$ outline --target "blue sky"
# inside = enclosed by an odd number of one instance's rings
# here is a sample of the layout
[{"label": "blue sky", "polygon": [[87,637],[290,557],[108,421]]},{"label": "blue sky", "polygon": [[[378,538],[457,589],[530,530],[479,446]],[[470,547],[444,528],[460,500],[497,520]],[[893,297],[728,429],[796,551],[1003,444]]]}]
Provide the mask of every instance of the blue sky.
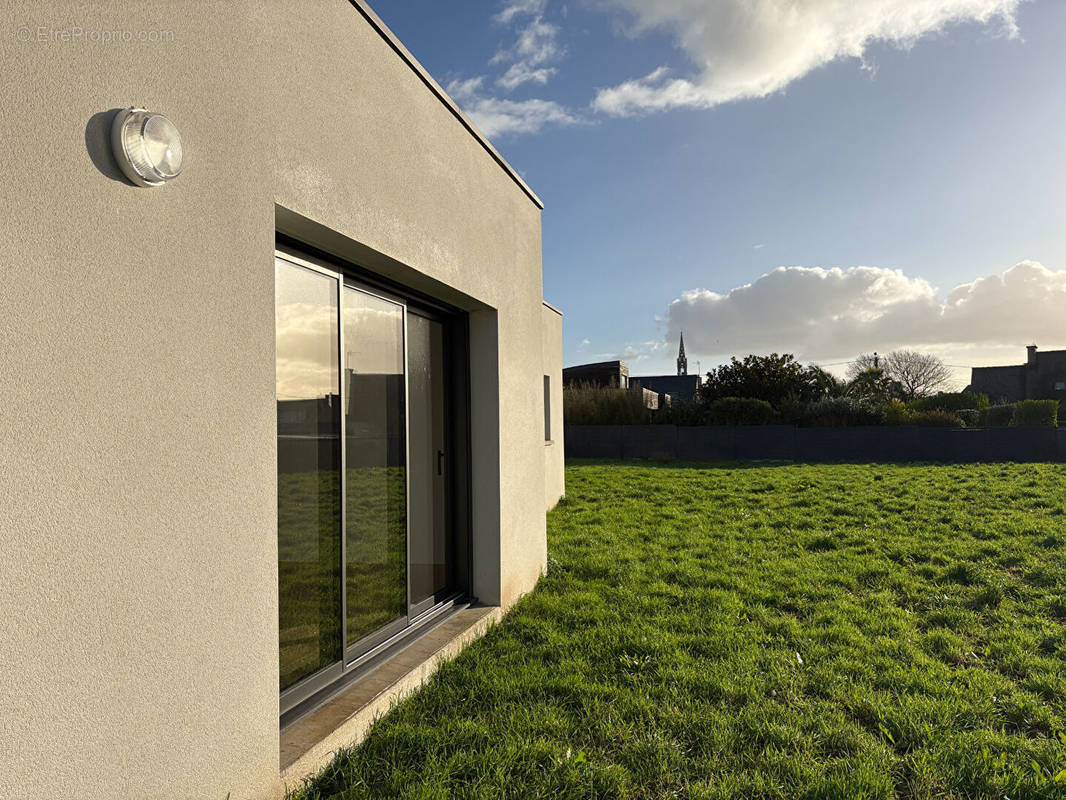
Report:
[{"label": "blue sky", "polygon": [[634,374],[673,372],[677,330],[684,328],[692,369],[751,352],[789,351],[808,361],[836,363],[868,350],[913,346],[960,365],[1021,362],[1026,342],[1066,348],[1066,78],[1061,51],[1066,38],[1066,4],[1058,0],[858,0],[844,13],[829,0],[603,0],[377,1],[373,7],[427,69],[446,87],[544,201],[544,297],[564,310],[564,359],[567,364],[623,356]]}]

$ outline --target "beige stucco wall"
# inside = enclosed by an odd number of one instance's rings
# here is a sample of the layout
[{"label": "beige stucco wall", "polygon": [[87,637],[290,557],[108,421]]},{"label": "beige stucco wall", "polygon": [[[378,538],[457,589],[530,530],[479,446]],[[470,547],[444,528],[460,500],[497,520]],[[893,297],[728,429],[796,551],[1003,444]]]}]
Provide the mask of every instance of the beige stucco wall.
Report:
[{"label": "beige stucco wall", "polygon": [[[347,0],[135,3],[46,3],[24,0],[0,8],[0,64],[7,110],[0,117],[0,211],[5,233],[0,239],[0,376],[5,404],[0,423],[5,465],[1,471],[0,647],[0,798],[263,798],[278,793],[277,590],[273,271],[275,221],[329,249],[472,310],[475,591],[484,601],[506,605],[533,586],[545,563],[540,212],[530,198]],[[167,187],[140,190],[120,180],[106,152],[107,111],[135,103],[168,114],[184,135],[187,171]],[[170,31],[169,41],[137,41],[140,31]],[[128,30],[134,41],[113,41]]]},{"label": "beige stucco wall", "polygon": [[564,437],[562,379],[562,313],[546,302],[542,309],[542,353],[543,375],[550,378],[550,396],[549,405],[552,442],[545,444],[544,453],[545,485],[545,505],[548,510],[552,509],[565,494],[564,469]]}]

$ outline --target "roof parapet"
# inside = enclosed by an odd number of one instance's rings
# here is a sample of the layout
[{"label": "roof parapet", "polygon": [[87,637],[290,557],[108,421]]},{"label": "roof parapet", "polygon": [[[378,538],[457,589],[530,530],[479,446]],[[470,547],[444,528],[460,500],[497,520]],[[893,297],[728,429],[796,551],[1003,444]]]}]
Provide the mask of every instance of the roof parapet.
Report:
[{"label": "roof parapet", "polygon": [[544,204],[517,172],[502,156],[429,73],[425,69],[372,9],[365,0],[348,0],[352,4],[423,82],[453,114],[532,201],[539,209],[544,210]]}]

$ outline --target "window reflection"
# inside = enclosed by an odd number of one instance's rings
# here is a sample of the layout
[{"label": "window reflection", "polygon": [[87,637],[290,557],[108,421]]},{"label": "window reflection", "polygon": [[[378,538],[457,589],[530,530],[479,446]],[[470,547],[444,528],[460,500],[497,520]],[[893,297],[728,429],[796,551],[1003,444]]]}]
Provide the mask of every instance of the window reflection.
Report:
[{"label": "window reflection", "polygon": [[346,286],[343,311],[346,395],[345,423],[346,473],[346,562],[347,632],[349,645],[407,613],[406,566],[406,464],[403,307]]},{"label": "window reflection", "polygon": [[442,324],[410,312],[408,316],[409,452],[409,483],[410,499],[409,516],[410,554],[409,573],[411,604],[417,605],[443,592],[449,583],[448,556],[451,546],[445,512],[446,474],[450,460],[445,440],[445,413],[444,338]]},{"label": "window reflection", "polygon": [[280,685],[282,690],[341,658],[339,529],[340,525],[340,391],[338,349],[338,283],[334,279],[275,258],[277,359],[276,378],[278,426],[278,512]]}]

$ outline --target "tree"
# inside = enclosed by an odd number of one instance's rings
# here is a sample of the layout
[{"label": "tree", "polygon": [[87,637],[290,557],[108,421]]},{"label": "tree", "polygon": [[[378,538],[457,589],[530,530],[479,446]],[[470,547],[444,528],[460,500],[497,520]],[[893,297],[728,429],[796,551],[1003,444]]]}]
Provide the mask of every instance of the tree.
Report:
[{"label": "tree", "polygon": [[[883,405],[891,400],[895,394],[893,390],[898,386],[888,379],[884,370],[878,367],[871,366],[852,377],[847,383],[846,396],[875,405]],[[848,370],[850,375],[852,370]]]},{"label": "tree", "polygon": [[840,397],[846,393],[847,384],[823,368],[811,364],[806,369],[814,400],[830,397]]},{"label": "tree", "polygon": [[730,362],[708,372],[707,378],[700,391],[701,399],[708,402],[727,397],[760,399],[768,402],[776,408],[785,400],[808,402],[841,392],[841,386],[834,377],[818,367],[805,367],[790,354],[772,354],[765,356],[747,355],[742,362],[733,357]]},{"label": "tree", "polygon": [[861,354],[848,370],[849,380],[853,382],[861,375],[871,368],[875,368],[875,359],[885,378],[894,385],[894,393],[906,401],[928,396],[947,387],[952,377],[951,370],[936,356],[908,350],[897,350],[880,357],[870,354]]},{"label": "tree", "polygon": [[883,371],[884,365],[884,357],[880,356],[876,353],[863,353],[856,357],[856,359],[851,363],[846,372],[846,379],[849,383],[853,381],[862,374],[871,369],[879,369]]}]

